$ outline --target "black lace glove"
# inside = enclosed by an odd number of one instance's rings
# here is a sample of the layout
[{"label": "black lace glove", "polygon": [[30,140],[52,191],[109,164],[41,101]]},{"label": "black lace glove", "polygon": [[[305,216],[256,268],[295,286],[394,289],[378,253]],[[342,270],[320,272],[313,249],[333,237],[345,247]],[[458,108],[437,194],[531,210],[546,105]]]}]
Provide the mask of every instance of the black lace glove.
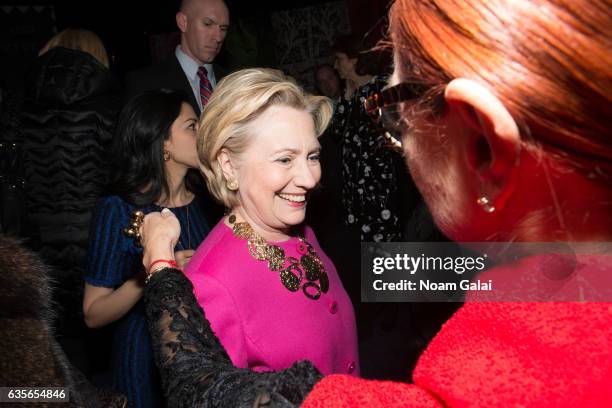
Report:
[{"label": "black lace glove", "polygon": [[309,361],[301,361],[280,372],[260,373],[234,367],[229,357],[212,330],[193,293],[191,282],[178,270],[167,268],[152,275],[144,293],[145,309],[150,331],[156,363],[160,371],[165,396],[169,407],[291,407],[299,405],[315,384],[323,377]]}]

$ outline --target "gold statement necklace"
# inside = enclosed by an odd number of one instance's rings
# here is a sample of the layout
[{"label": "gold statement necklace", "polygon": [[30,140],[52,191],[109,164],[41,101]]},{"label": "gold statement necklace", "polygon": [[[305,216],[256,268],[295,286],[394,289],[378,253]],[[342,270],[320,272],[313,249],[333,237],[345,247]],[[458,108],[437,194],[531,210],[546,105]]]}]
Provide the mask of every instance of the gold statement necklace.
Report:
[{"label": "gold statement necklace", "polygon": [[247,240],[247,247],[252,257],[260,261],[267,261],[269,270],[280,273],[280,279],[285,288],[292,292],[297,292],[301,288],[305,296],[313,300],[319,299],[322,293],[327,293],[329,289],[329,279],[322,262],[311,245],[300,235],[296,251],[301,255],[299,260],[294,257],[286,257],[284,251],[281,247],[269,244],[259,235],[253,229],[247,222],[236,222],[236,216],[232,214],[227,218],[232,227],[233,233],[236,237]]}]

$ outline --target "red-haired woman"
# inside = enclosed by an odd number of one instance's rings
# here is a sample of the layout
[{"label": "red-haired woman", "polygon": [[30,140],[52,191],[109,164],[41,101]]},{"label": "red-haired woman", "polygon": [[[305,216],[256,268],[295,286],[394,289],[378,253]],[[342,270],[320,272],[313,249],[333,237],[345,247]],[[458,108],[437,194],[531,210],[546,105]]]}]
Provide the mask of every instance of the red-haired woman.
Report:
[{"label": "red-haired woman", "polygon": [[[408,83],[423,90],[420,101],[388,100],[410,127],[403,130],[403,145],[411,173],[440,228],[452,239],[462,242],[612,242],[612,138],[610,132],[612,73],[612,6],[606,1],[446,0],[398,0],[391,10],[391,32],[395,50],[395,69],[392,84]],[[612,303],[488,303],[468,302],[449,320],[422,355],[413,374],[413,384],[368,381],[339,376],[328,377],[317,384],[303,406],[307,407],[354,406],[451,407],[478,406],[587,407],[612,405]],[[576,255],[576,266],[570,271],[559,270],[567,265],[543,253],[487,271],[493,277],[542,280],[542,272],[609,277],[593,283],[601,289],[610,284],[612,257],[609,253]],[[553,262],[560,268],[542,268],[546,261]]]}]

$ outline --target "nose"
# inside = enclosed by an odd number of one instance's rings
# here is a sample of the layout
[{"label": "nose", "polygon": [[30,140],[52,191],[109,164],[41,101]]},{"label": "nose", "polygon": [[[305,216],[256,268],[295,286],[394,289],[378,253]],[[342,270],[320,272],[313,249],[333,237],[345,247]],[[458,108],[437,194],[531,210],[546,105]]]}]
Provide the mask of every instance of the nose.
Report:
[{"label": "nose", "polygon": [[215,31],[215,41],[219,44],[221,44],[223,42],[226,35],[226,32],[219,27],[217,27]]},{"label": "nose", "polygon": [[320,180],[321,172],[320,165],[317,161],[316,163],[308,162],[308,160],[300,161],[300,165],[295,167],[294,182],[297,187],[303,188],[307,190],[313,189]]}]

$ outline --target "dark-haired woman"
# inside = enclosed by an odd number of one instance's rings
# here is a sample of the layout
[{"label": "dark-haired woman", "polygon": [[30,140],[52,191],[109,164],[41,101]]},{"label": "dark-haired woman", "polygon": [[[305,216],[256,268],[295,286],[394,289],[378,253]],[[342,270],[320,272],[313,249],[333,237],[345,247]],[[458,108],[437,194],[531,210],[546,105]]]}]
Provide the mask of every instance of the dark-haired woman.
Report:
[{"label": "dark-haired woman", "polygon": [[133,212],[140,209],[145,213],[167,207],[179,218],[182,228],[181,236],[174,249],[179,267],[184,266],[210,229],[199,207],[198,201],[188,187],[185,176],[190,168],[197,168],[196,137],[197,119],[193,109],[181,93],[163,90],[146,92],[136,96],[126,105],[121,114],[116,138],[113,144],[110,175],[109,194],[101,200],[95,213],[90,238],[83,308],[86,324],[93,329],[117,322],[112,351],[113,386],[126,395],[134,407],[149,407],[160,406],[161,400],[159,381],[155,368],[141,300],[143,292],[142,249],[136,246],[133,240],[123,234],[123,230],[129,223]]}]

